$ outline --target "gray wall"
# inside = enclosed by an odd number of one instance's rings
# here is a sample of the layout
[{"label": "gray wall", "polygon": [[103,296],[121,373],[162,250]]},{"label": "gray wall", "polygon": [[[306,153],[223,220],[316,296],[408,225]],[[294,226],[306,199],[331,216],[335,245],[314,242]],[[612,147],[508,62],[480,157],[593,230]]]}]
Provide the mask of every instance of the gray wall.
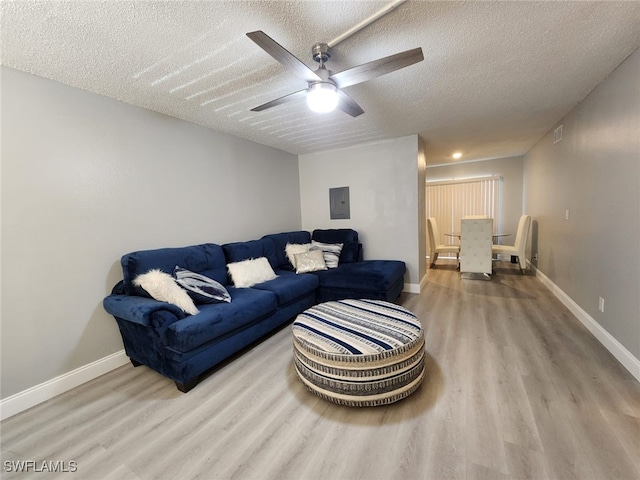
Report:
[{"label": "gray wall", "polygon": [[[497,228],[498,232],[510,232],[515,234],[521,214],[529,212],[523,211],[523,174],[524,162],[523,157],[510,157],[481,161],[456,163],[451,165],[433,166],[427,166],[426,176],[428,181],[448,180],[454,178],[460,178],[489,175],[502,176],[503,180],[501,184],[502,208],[501,217],[498,222]],[[511,236],[506,239],[504,243],[512,244],[515,237]]]},{"label": "gray wall", "polygon": [[[412,284],[415,289],[420,282],[421,260],[419,256],[421,240],[419,229],[419,143],[417,134],[399,138],[336,150],[299,156],[302,223],[304,229],[311,230],[318,228],[352,228],[358,231],[364,247],[365,259],[396,259],[405,261],[407,265],[406,283]],[[331,220],[329,209],[329,188],[350,186],[351,218],[347,220]]]},{"label": "gray wall", "polygon": [[1,395],[5,398],[123,349],[115,321],[105,313],[100,302],[121,277],[119,257],[133,250],[211,242],[218,243],[256,238],[267,233],[299,229],[301,222],[297,156],[283,152],[21,72],[2,67],[2,276]]},{"label": "gray wall", "polygon": [[[536,266],[633,355],[640,359],[640,51],[636,50],[572,111],[559,124],[563,124],[563,141],[553,145],[553,130],[539,141],[525,157],[525,208],[533,217],[533,249],[540,255]],[[605,299],[604,314],[598,311],[598,296]],[[564,218],[568,208],[569,220]]]}]

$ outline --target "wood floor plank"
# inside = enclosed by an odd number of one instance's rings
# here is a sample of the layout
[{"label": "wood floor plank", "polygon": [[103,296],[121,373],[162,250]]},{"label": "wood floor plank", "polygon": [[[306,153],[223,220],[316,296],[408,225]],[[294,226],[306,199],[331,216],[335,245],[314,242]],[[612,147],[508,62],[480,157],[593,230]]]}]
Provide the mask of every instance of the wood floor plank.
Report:
[{"label": "wood floor plank", "polygon": [[581,444],[577,436],[576,427],[573,422],[570,408],[565,402],[554,400],[553,393],[540,395],[540,383],[533,377],[524,377],[523,380],[529,396],[529,402],[531,406],[545,455],[547,470],[552,478],[567,480],[600,479],[591,468],[588,457],[587,452],[581,448]]},{"label": "wood floor plank", "polygon": [[467,398],[466,409],[467,413],[466,436],[466,457],[468,462],[475,465],[480,465],[497,472],[506,473],[508,469],[503,445],[499,413],[496,369],[491,354],[484,327],[484,316],[476,314],[474,319],[476,324],[482,326],[475,329],[476,334],[467,338],[467,367],[470,373],[467,377]]},{"label": "wood floor plank", "polygon": [[605,410],[601,410],[602,416],[611,424],[611,429],[615,434],[626,452],[629,459],[635,463],[635,468],[640,471],[640,418],[619,413],[615,413]]},{"label": "wood floor plank", "polygon": [[543,452],[529,449],[520,445],[505,442],[505,448],[508,466],[509,466],[509,478],[524,480],[551,480],[547,470]]},{"label": "wood floor plank", "polygon": [[[426,350],[425,381],[415,393],[393,405],[354,409],[329,403],[310,393],[298,379],[293,366],[290,327],[286,327],[213,371],[189,394],[179,393],[172,382],[145,367],[125,366],[0,423],[0,451],[2,462],[60,460],[78,462],[78,474],[47,474],[51,478],[150,480],[155,479],[346,479],[438,479],[640,480],[640,385],[533,275],[523,275],[507,262],[496,262],[496,272],[490,281],[461,280],[454,261],[439,260],[436,268],[429,270],[427,286],[420,295],[402,293],[398,302],[413,311],[424,326]],[[42,479],[43,473],[4,472],[1,478]]]},{"label": "wood floor plank", "polygon": [[468,461],[466,468],[466,476],[467,480],[508,480],[509,477],[505,474],[482,465],[477,464],[473,462]]},{"label": "wood floor plank", "polygon": [[541,451],[542,447],[528,397],[520,373],[510,361],[508,351],[491,342],[488,346],[495,371],[498,414],[502,439],[507,442],[532,450]]},{"label": "wood floor plank", "polygon": [[636,467],[635,462],[627,454],[614,431],[608,428],[601,428],[605,423],[604,418],[598,409],[590,406],[584,406],[570,410],[573,416],[572,422],[575,426],[577,438],[590,463],[593,470],[598,478],[627,479],[640,479],[640,471]]}]

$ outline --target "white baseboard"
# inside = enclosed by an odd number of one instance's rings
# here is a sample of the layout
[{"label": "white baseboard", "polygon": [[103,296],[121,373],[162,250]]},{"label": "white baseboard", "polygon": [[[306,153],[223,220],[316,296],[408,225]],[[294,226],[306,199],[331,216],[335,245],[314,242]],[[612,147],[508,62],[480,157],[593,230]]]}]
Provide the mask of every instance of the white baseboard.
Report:
[{"label": "white baseboard", "polygon": [[421,287],[420,284],[406,283],[404,285],[403,291],[407,293],[410,293],[419,294],[421,290],[420,291]]},{"label": "white baseboard", "polygon": [[422,278],[419,284],[407,283],[404,284],[404,286],[403,291],[407,293],[419,294],[425,287],[428,280],[427,274],[425,274]]},{"label": "white baseboard", "polygon": [[115,353],[40,384],[1,400],[0,401],[0,420],[3,420],[54,397],[104,374],[127,363],[129,360],[124,351],[124,350]]},{"label": "white baseboard", "polygon": [[426,272],[425,274],[421,280],[420,283],[419,288],[420,286],[420,291],[421,291],[426,288],[426,286],[428,282],[428,275]]},{"label": "white baseboard", "polygon": [[536,276],[582,323],[611,354],[640,382],[640,361],[636,358],[595,320],[574,301],[559,287],[537,268],[529,263],[530,268],[535,272]]}]

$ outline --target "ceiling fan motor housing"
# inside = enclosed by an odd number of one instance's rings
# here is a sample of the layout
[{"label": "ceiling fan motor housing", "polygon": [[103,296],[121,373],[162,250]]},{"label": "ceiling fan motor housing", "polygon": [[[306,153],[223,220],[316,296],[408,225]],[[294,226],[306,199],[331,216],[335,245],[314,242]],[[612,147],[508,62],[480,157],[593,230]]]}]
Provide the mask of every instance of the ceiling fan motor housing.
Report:
[{"label": "ceiling fan motor housing", "polygon": [[314,60],[322,65],[325,62],[330,58],[330,50],[329,46],[325,43],[316,43],[312,48],[312,56]]},{"label": "ceiling fan motor housing", "polygon": [[329,78],[330,76],[333,72],[324,67],[324,65],[321,65],[318,69],[313,72],[322,80],[316,81],[308,82],[309,84],[320,83],[330,83],[334,85],[336,85],[334,81]]}]

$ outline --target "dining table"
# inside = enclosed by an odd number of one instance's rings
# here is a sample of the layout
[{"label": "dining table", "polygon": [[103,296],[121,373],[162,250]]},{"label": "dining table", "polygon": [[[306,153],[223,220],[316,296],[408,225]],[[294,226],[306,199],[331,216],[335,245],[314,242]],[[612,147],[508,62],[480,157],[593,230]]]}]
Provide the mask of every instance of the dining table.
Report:
[{"label": "dining table", "polygon": [[[492,235],[494,243],[497,239],[504,237],[509,236],[512,234],[510,233],[497,233]],[[449,232],[451,233],[447,233],[443,234],[446,236],[453,237],[460,239],[461,237],[461,233],[459,232]]]},{"label": "dining table", "polygon": [[[496,240],[500,239],[500,238],[509,236],[512,234],[510,233],[497,233],[492,235],[492,239],[493,243],[496,243]],[[459,232],[450,232],[444,234],[445,236],[454,237],[460,239],[461,237],[461,233]],[[511,263],[518,263],[518,260],[516,256],[511,256],[511,260],[510,258]]]}]

